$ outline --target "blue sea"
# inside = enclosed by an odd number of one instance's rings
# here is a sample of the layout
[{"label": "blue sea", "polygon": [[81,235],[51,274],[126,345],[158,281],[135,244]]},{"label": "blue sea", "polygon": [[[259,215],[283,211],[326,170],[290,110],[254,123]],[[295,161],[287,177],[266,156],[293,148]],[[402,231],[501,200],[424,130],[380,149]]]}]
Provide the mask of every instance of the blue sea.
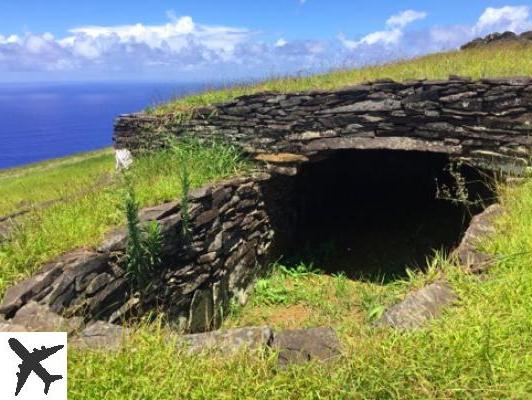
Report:
[{"label": "blue sea", "polygon": [[113,119],[121,114],[140,111],[147,107],[185,94],[202,90],[210,86],[206,84],[143,83],[128,84],[124,83],[82,83],[46,84],[0,84],[0,169],[7,168],[110,146],[112,142]]}]

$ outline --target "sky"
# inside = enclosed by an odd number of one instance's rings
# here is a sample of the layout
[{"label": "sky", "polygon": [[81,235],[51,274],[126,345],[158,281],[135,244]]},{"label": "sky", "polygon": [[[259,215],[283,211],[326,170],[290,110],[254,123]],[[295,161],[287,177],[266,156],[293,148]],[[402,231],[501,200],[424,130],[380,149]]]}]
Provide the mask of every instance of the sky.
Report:
[{"label": "sky", "polygon": [[0,5],[0,82],[41,81],[132,81],[219,82],[311,73],[337,68],[366,65],[456,48],[471,39],[496,31],[510,30],[518,33],[532,29],[532,6],[528,0],[504,1],[454,0],[422,1],[354,0],[117,0],[1,0]]}]

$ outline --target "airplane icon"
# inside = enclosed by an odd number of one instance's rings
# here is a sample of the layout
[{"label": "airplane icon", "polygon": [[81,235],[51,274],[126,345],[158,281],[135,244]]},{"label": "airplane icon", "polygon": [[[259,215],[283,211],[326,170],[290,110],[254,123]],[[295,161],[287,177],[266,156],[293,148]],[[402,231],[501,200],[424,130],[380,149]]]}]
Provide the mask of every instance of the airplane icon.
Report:
[{"label": "airplane icon", "polygon": [[15,395],[17,397],[32,371],[45,383],[44,393],[48,394],[51,383],[63,379],[63,375],[50,375],[47,370],[42,367],[40,363],[63,348],[63,345],[47,348],[43,345],[40,350],[34,349],[31,354],[16,338],[10,338],[8,341],[10,348],[22,359],[22,363],[19,366],[20,371],[16,374],[18,378],[17,386]]}]

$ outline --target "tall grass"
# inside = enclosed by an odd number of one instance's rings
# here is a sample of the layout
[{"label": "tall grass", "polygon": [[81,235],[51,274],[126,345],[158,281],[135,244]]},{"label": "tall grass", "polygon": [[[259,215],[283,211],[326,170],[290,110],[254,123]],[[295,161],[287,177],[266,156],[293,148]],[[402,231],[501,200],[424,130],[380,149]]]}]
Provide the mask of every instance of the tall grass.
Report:
[{"label": "tall grass", "polygon": [[[89,247],[98,244],[102,239],[105,233],[115,226],[126,223],[121,195],[121,180],[116,178],[106,185],[93,188],[63,202],[59,202],[45,208],[35,210],[22,218],[21,225],[12,232],[12,238],[7,242],[0,244],[0,297],[10,284],[30,274],[43,263],[64,252],[79,247]],[[138,159],[130,172],[133,189],[140,207],[152,205],[167,201],[179,199],[182,191],[179,175],[180,161],[185,159],[189,167],[190,183],[191,188],[241,173],[249,168],[248,164],[234,147],[214,142],[205,144],[201,144],[194,140],[188,140],[180,143],[168,150]]]},{"label": "tall grass", "polygon": [[188,96],[159,106],[149,111],[157,114],[178,113],[186,113],[193,108],[231,100],[239,96],[265,91],[294,92],[318,89],[335,89],[363,82],[386,78],[402,81],[413,79],[446,79],[451,75],[468,76],[475,79],[491,77],[514,76],[532,76],[532,46],[521,44],[491,46],[463,51],[457,51],[433,54],[409,60],[404,60],[386,64],[354,69],[343,69],[321,74],[301,77],[286,77],[267,80],[253,84],[229,87],[225,89],[208,91],[199,94]]}]

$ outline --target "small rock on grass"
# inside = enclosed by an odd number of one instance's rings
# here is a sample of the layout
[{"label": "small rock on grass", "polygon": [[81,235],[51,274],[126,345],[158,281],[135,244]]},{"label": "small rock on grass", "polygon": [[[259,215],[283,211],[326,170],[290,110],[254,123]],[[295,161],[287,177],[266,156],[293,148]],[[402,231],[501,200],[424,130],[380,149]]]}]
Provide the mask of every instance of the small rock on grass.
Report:
[{"label": "small rock on grass", "polygon": [[[177,338],[178,342],[187,346],[189,354],[196,354],[206,351],[217,351],[224,355],[231,355],[240,350],[263,350],[272,349],[279,352],[279,365],[299,364],[314,360],[327,361],[333,359],[341,354],[341,344],[332,328],[318,328],[287,330],[276,333],[268,326],[258,326],[216,331],[178,336],[171,334],[168,338]],[[124,339],[129,333],[129,329],[116,325],[100,321],[91,325],[70,341],[70,345],[77,348],[86,349],[115,350],[123,344]]]},{"label": "small rock on grass", "polygon": [[441,314],[444,308],[452,304],[457,300],[457,296],[448,283],[444,281],[440,281],[428,285],[421,289],[408,294],[404,300],[388,309],[376,323],[376,325],[381,327],[388,326],[402,330],[419,328],[428,320]]},{"label": "small rock on grass", "polygon": [[316,328],[287,330],[274,334],[272,348],[279,352],[279,357],[278,361],[280,365],[299,364],[314,360],[327,361],[340,356],[341,352],[341,344],[334,330],[327,327],[320,327]]},{"label": "small rock on grass", "polygon": [[13,324],[9,322],[4,321],[0,321],[0,332],[27,332],[28,330],[24,326]]},{"label": "small rock on grass", "polygon": [[462,240],[454,253],[455,253],[462,266],[474,273],[481,273],[486,271],[493,263],[493,256],[485,253],[477,249],[482,239],[494,234],[495,230],[494,221],[503,211],[502,207],[498,204],[493,204],[485,209],[483,212],[473,217],[469,226],[466,231]]},{"label": "small rock on grass", "polygon": [[86,327],[77,337],[70,341],[70,345],[77,348],[84,349],[114,350],[120,347],[123,343],[125,338],[129,333],[129,329],[116,325],[101,321],[98,321]]},{"label": "small rock on grass", "polygon": [[303,329],[287,330],[279,332],[273,332],[271,328],[266,326],[256,327],[238,328],[225,331],[218,331],[182,336],[189,347],[189,352],[193,354],[208,350],[216,350],[224,354],[232,354],[242,348],[257,350],[270,348],[279,352],[278,361],[280,365],[299,364],[314,360],[327,361],[333,359],[341,354],[341,344],[334,330],[326,327]]},{"label": "small rock on grass", "polygon": [[16,314],[9,322],[14,325],[23,326],[27,331],[38,332],[61,332],[65,331],[69,333],[73,333],[79,329],[84,321],[80,318],[75,317],[66,319],[52,311],[48,306],[42,305],[35,302],[30,302],[18,310]]},{"label": "small rock on grass", "polygon": [[185,335],[182,337],[187,345],[190,353],[198,353],[205,350],[217,350],[224,354],[231,354],[243,348],[254,350],[264,348],[270,344],[273,336],[272,328],[265,326],[258,327],[250,327],[231,329],[224,331],[215,331],[204,333]]}]

